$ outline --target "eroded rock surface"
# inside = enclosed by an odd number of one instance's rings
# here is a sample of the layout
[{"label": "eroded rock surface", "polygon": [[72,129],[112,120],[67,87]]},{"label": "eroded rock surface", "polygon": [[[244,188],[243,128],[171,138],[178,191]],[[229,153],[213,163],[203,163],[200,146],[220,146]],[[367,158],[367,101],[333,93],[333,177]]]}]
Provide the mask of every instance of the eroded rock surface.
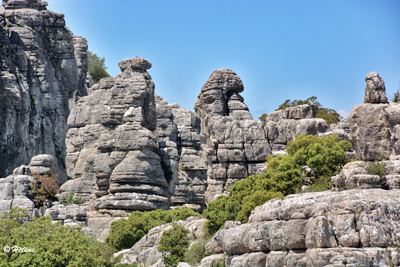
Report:
[{"label": "eroded rock surface", "polygon": [[196,112],[201,120],[200,140],[203,146],[208,165],[208,185],[205,197],[207,202],[212,201],[217,195],[225,193],[235,181],[243,179],[250,175],[257,174],[265,170],[265,157],[271,154],[270,146],[267,140],[266,134],[260,121],[253,120],[248,108],[244,101],[243,97],[239,94],[244,89],[242,81],[236,73],[231,70],[225,69],[221,69],[212,73],[209,79],[203,86],[195,107]]},{"label": "eroded rock surface", "polygon": [[284,200],[274,199],[254,209],[247,224],[242,224],[226,229],[218,231],[211,242],[215,253],[226,253],[230,263],[226,266],[246,266],[247,262],[251,260],[255,266],[334,266],[328,264],[354,264],[354,266],[390,266],[390,264],[398,265],[399,256],[394,247],[400,246],[400,239],[398,235],[400,228],[399,218],[400,190],[368,189],[370,190],[350,190],[338,192],[324,191],[326,192],[300,194],[287,196]]},{"label": "eroded rock surface", "polygon": [[47,11],[47,2],[38,0],[21,1],[5,0],[0,8],[0,140],[0,177],[4,177],[12,173],[13,169],[20,165],[27,164],[33,156],[40,154],[51,154],[54,158],[54,170],[58,175],[61,184],[67,180],[65,161],[66,152],[65,137],[68,128],[67,123],[68,116],[77,99],[87,93],[86,79],[87,73],[87,47],[86,40],[80,37],[73,36],[72,32],[65,26],[64,14]]},{"label": "eroded rock surface", "polygon": [[[64,197],[71,191],[75,191],[75,196],[87,201],[97,197],[96,209],[147,210],[169,207],[173,187],[168,184],[159,154],[159,141],[155,133],[157,123],[156,106],[154,92],[155,87],[150,75],[146,70],[151,67],[151,63],[141,58],[137,57],[132,59],[126,59],[120,62],[121,73],[114,78],[105,78],[89,89],[89,95],[80,99],[68,119],[69,130],[67,134],[67,166],[68,176],[72,179],[61,187]],[[172,160],[176,159],[170,155],[166,155],[165,160]]]}]

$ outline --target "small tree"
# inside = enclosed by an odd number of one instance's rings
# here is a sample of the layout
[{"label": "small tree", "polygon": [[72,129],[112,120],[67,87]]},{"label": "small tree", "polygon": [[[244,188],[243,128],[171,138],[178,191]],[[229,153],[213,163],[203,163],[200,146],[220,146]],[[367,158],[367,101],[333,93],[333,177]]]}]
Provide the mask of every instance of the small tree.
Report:
[{"label": "small tree", "polygon": [[264,127],[266,125],[266,121],[268,114],[264,113],[259,117],[259,119],[262,123]]},{"label": "small tree", "polygon": [[51,169],[47,174],[41,175],[37,173],[31,173],[34,179],[31,185],[34,196],[33,202],[37,208],[42,207],[46,201],[53,201],[57,200],[56,195],[59,190],[59,186],[57,177],[58,175],[54,173]]},{"label": "small tree", "polygon": [[108,77],[110,77],[110,74],[106,71],[107,67],[105,65],[105,58],[99,58],[95,53],[94,55],[91,51],[87,51],[89,62],[89,71],[91,75],[94,82],[97,83],[100,79]]},{"label": "small tree", "polygon": [[178,265],[178,263],[184,259],[185,252],[187,251],[189,244],[189,239],[188,237],[189,231],[179,224],[175,224],[172,229],[164,231],[160,240],[160,243],[158,247],[158,251],[163,253],[163,261],[166,266],[170,267],[174,267]]}]

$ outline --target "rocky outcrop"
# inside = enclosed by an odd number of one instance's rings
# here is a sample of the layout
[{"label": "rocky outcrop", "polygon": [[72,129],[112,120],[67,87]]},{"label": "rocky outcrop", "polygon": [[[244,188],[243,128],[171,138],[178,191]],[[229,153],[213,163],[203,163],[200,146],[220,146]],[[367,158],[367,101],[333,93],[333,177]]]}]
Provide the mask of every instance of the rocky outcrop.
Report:
[{"label": "rocky outcrop", "polygon": [[385,85],[383,80],[379,75],[379,74],[375,72],[372,72],[367,75],[365,79],[366,83],[365,89],[364,104],[369,103],[375,104],[384,103],[384,104],[388,102],[388,100],[386,96],[386,92]]},{"label": "rocky outcrop", "polygon": [[313,135],[324,135],[332,133],[329,128],[325,120],[320,118],[315,118],[315,106],[311,101],[309,104],[301,105],[280,110],[271,113],[267,116],[265,130],[266,130],[268,139],[270,143],[273,155],[277,154],[284,153],[288,142],[294,140],[295,136],[300,134]]},{"label": "rocky outcrop", "polygon": [[183,108],[176,104],[170,105],[174,121],[177,125],[178,133],[177,144],[179,156],[179,180],[175,187],[175,192],[172,198],[172,204],[180,206],[186,204],[193,204],[200,205],[203,209],[206,205],[205,194],[207,187],[207,160],[204,155],[203,148],[200,141],[200,128],[201,122],[196,113]]},{"label": "rocky outcrop", "polygon": [[87,70],[86,40],[80,37],[75,37],[65,25],[64,15],[46,10],[47,2],[38,0],[4,0],[3,5],[0,9],[0,145],[0,177],[4,177],[12,173],[13,169],[20,165],[27,164],[33,156],[40,154],[51,154],[54,158],[54,170],[58,175],[61,184],[67,180],[65,161],[66,152],[65,137],[68,128],[67,119],[71,109],[79,97],[87,94],[86,80]]},{"label": "rocky outcrop", "polygon": [[53,157],[50,155],[38,155],[33,157],[29,165],[30,166],[23,165],[15,169],[12,174],[5,178],[0,178],[0,216],[5,211],[10,211],[14,207],[26,208],[29,215],[36,217],[42,216],[45,211],[45,207],[37,208],[32,200],[34,196],[30,191],[31,187],[31,184],[34,180],[33,174],[43,175],[44,174],[48,174],[51,169],[52,171]]},{"label": "rocky outcrop", "polygon": [[366,76],[366,91],[363,104],[354,107],[351,112],[349,117],[350,131],[350,140],[356,153],[356,157],[361,160],[376,160],[382,157],[388,159],[392,155],[396,155],[400,154],[400,104],[392,102],[388,104],[385,94],[385,87],[382,78],[374,72]]},{"label": "rocky outcrop", "polygon": [[400,203],[399,190],[369,189],[371,190],[350,190],[338,192],[324,191],[326,192],[298,194],[286,196],[284,200],[274,199],[254,209],[249,219],[249,223],[235,226],[218,231],[212,240],[212,245],[215,253],[227,253],[226,266],[245,266],[251,260],[251,266],[332,266],[336,264],[352,264],[356,266],[384,266],[399,265],[400,255],[395,247],[400,246],[400,240],[397,234],[400,229],[400,212],[397,207]]},{"label": "rocky outcrop", "polygon": [[[383,161],[376,163],[367,162],[361,161],[350,162],[344,166],[339,174],[331,178],[333,187],[333,189],[338,190],[342,190],[346,188],[363,189],[377,188],[390,189],[400,189],[400,155],[388,161]],[[368,170],[373,165],[381,165],[384,169],[385,174],[377,175],[370,174]]]},{"label": "rocky outcrop", "polygon": [[[69,129],[66,142],[67,148],[67,166],[68,176],[72,179],[61,187],[64,197],[71,191],[75,191],[75,196],[87,201],[94,198],[99,198],[94,209],[149,210],[169,207],[174,186],[169,184],[165,176],[176,163],[176,153],[162,153],[174,149],[174,141],[162,141],[164,145],[159,149],[159,140],[156,135],[161,133],[157,129],[157,119],[154,91],[154,84],[147,70],[152,64],[138,56],[132,59],[126,59],[120,62],[121,73],[114,78],[105,78],[89,89],[89,95],[80,99],[68,119]],[[170,136],[163,136],[164,140],[174,138],[172,132]],[[168,115],[162,116],[167,121]],[[167,168],[163,167],[163,160]]]},{"label": "rocky outcrop", "polygon": [[270,146],[267,140],[266,134],[260,121],[253,120],[248,108],[240,94],[244,89],[243,83],[237,74],[231,70],[225,69],[221,69],[212,73],[210,77],[201,90],[198,101],[196,102],[195,109],[201,120],[201,125],[200,140],[203,146],[208,165],[208,184],[207,191],[205,195],[207,202],[211,201],[218,195],[226,192],[235,181],[243,179],[250,175],[256,174],[262,172],[265,168],[265,157],[271,154]]},{"label": "rocky outcrop", "polygon": [[[135,263],[140,266],[150,266],[154,267],[159,266],[165,266],[162,262],[162,253],[157,251],[157,247],[161,238],[163,232],[172,228],[172,224],[167,224],[156,227],[152,229],[144,236],[130,249],[123,250],[114,254],[114,258],[115,257],[122,255],[120,263],[130,264]],[[196,242],[197,239],[200,239],[203,234],[203,226],[207,219],[201,219],[198,217],[193,216],[184,221],[174,222],[181,225],[186,229],[190,231],[190,239],[191,243]]]}]

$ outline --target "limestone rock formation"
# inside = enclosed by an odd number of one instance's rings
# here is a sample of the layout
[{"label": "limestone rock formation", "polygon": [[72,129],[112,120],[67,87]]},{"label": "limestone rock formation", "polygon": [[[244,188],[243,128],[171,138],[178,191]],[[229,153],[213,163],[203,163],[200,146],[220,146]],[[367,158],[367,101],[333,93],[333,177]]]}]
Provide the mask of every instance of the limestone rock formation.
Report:
[{"label": "limestone rock formation", "polygon": [[388,100],[386,96],[386,92],[385,85],[383,80],[379,75],[379,74],[375,72],[372,72],[367,75],[365,79],[366,83],[365,89],[364,104],[368,103],[377,104],[381,103],[385,104],[389,101]]},{"label": "limestone rock formation", "polygon": [[207,170],[206,159],[200,140],[200,128],[201,122],[196,113],[180,107],[176,104],[170,105],[174,121],[177,125],[178,133],[177,145],[180,158],[179,159],[179,180],[175,187],[175,192],[172,198],[173,205],[196,204],[204,208],[206,204],[205,199],[205,194],[207,187]]},{"label": "limestone rock formation", "polygon": [[208,185],[205,197],[207,202],[212,201],[214,197],[227,191],[234,182],[245,178],[250,175],[256,174],[262,172],[265,168],[265,158],[272,153],[264,130],[260,121],[254,121],[243,98],[239,93],[243,91],[244,87],[242,81],[233,70],[221,69],[212,73],[209,79],[203,86],[195,107],[196,112],[201,120],[201,125],[200,140],[207,158],[208,168]]},{"label": "limestone rock formation", "polygon": [[370,190],[350,190],[338,192],[327,191],[323,192],[299,194],[286,196],[284,200],[274,199],[253,210],[247,224],[239,224],[233,227],[218,231],[212,240],[212,245],[215,253],[227,253],[226,266],[241,266],[250,261],[256,266],[344,266],[351,263],[355,266],[397,266],[400,262],[400,253],[392,246],[399,247],[400,240],[397,234],[400,229],[399,217],[400,190],[368,189]]},{"label": "limestone rock formation", "polygon": [[29,214],[35,217],[43,216],[44,211],[44,206],[39,209],[35,208],[34,202],[32,201],[33,197],[30,193],[30,186],[34,178],[32,174],[36,173],[40,175],[47,174],[52,168],[54,158],[50,155],[38,155],[33,157],[29,165],[30,166],[23,165],[15,169],[12,174],[5,178],[0,178],[0,216],[5,211],[7,211],[16,206],[27,209]]},{"label": "limestone rock formation", "polygon": [[54,171],[59,174],[61,184],[67,180],[65,161],[66,150],[65,143],[65,136],[68,128],[67,119],[71,109],[78,98],[87,94],[86,78],[88,61],[86,53],[87,47],[86,40],[80,37],[73,36],[72,32],[65,26],[64,15],[46,10],[47,2],[39,0],[3,0],[3,5],[0,9],[0,145],[0,177],[4,177],[12,173],[12,169],[29,162],[32,157],[39,154],[51,154],[54,158]]},{"label": "limestone rock formation", "polygon": [[[149,73],[145,70],[151,67],[151,63],[141,58],[137,57],[132,59],[126,59],[120,62],[121,73],[114,78],[105,78],[89,89],[89,95],[80,99],[68,118],[69,129],[66,142],[67,148],[67,167],[68,175],[71,179],[61,187],[64,197],[71,191],[75,191],[75,196],[87,201],[99,197],[95,209],[148,210],[169,207],[174,186],[169,185],[165,177],[170,168],[163,168],[161,159],[159,155],[159,141],[156,135],[157,122],[156,107],[154,92],[154,84]],[[165,151],[174,148],[174,141],[166,141],[160,152],[168,167],[176,165],[176,153],[162,155]],[[173,137],[171,132],[171,136],[164,136],[165,140]],[[169,120],[167,115],[164,120]]]},{"label": "limestone rock formation", "polygon": [[[364,103],[353,108],[349,116],[350,132],[350,140],[356,153],[357,158],[361,160],[376,160],[382,157],[388,159],[392,155],[396,155],[400,154],[400,104],[392,102],[388,104],[386,99],[384,83],[382,79],[379,75],[373,72],[367,75],[366,82],[367,82]],[[372,99],[369,103],[366,99]]]},{"label": "limestone rock formation", "polygon": [[311,101],[309,104],[301,105],[272,112],[267,116],[265,130],[266,130],[268,139],[270,143],[273,154],[283,153],[286,148],[287,143],[294,140],[295,135],[303,134],[310,135],[315,135],[332,134],[325,120],[320,118],[315,118],[315,106]]}]

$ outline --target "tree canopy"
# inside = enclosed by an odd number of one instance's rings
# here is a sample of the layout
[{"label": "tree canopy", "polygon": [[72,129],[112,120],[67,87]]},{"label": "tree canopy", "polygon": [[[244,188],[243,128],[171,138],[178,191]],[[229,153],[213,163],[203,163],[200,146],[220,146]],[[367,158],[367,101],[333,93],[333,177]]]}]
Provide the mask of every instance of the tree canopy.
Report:
[{"label": "tree canopy", "polygon": [[94,82],[97,83],[100,79],[108,77],[110,77],[110,74],[106,71],[107,67],[105,65],[105,57],[101,58],[95,54],[90,51],[87,51],[89,62],[89,71],[91,75]]}]

